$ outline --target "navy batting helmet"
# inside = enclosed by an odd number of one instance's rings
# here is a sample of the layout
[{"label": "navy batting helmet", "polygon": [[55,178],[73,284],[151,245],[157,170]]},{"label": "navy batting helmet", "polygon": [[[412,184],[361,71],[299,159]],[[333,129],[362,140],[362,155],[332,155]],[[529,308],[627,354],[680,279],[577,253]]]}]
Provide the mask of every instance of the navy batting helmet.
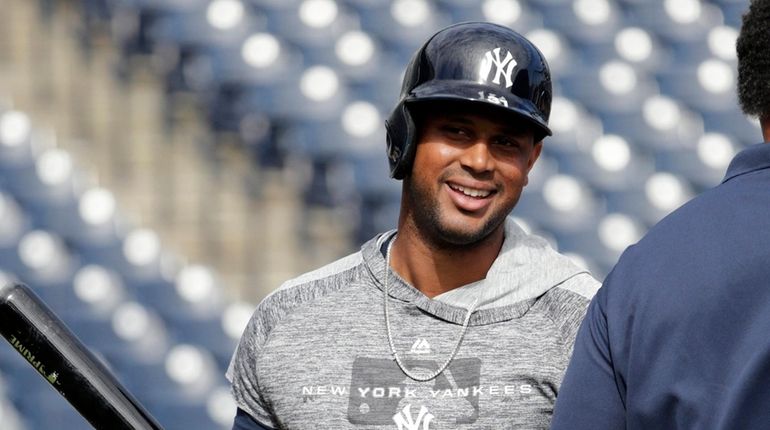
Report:
[{"label": "navy batting helmet", "polygon": [[410,171],[416,144],[416,128],[410,106],[420,102],[446,101],[481,104],[505,111],[531,123],[535,131],[535,138],[537,142],[551,133],[547,124],[550,112],[552,93],[550,71],[544,56],[528,39],[506,27],[486,22],[470,22],[452,25],[441,30],[429,39],[415,54],[407,67],[398,104],[386,122],[387,136],[387,147],[391,176],[396,179],[403,179]]}]

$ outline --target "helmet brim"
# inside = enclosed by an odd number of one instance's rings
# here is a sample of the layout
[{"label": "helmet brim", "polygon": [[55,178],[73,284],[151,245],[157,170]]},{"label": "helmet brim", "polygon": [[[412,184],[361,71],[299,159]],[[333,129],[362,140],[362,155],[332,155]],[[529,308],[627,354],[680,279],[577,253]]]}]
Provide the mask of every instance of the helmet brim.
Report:
[{"label": "helmet brim", "polygon": [[422,84],[413,89],[410,94],[404,101],[409,104],[419,102],[435,102],[446,101],[470,103],[505,111],[531,123],[536,130],[536,134],[542,137],[553,135],[547,124],[547,120],[541,117],[533,103],[509,93],[501,93],[500,88],[481,84],[470,83],[466,81],[442,80],[434,80]]}]

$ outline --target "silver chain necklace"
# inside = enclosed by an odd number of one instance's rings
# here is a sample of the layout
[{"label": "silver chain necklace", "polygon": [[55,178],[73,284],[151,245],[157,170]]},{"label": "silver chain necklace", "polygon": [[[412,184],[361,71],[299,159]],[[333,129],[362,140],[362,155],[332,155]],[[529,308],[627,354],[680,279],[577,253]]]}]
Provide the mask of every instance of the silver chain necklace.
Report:
[{"label": "silver chain necklace", "polygon": [[444,371],[454,358],[462,342],[468,327],[471,316],[476,306],[478,299],[474,300],[467,312],[459,338],[447,360],[435,371],[425,376],[417,376],[406,368],[396,351],[393,339],[389,318],[389,288],[388,281],[389,277],[391,249],[396,236],[394,236],[389,243],[386,252],[386,262],[384,286],[384,304],[385,322],[389,346],[394,359],[402,372],[412,379],[419,382],[426,382],[434,379]]}]

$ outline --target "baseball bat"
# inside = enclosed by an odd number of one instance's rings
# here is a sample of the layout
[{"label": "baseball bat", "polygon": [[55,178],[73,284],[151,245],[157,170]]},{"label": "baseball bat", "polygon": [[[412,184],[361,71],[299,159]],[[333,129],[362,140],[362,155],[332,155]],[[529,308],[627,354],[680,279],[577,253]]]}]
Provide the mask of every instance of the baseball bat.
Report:
[{"label": "baseball bat", "polygon": [[13,283],[0,287],[0,332],[16,351],[96,429],[156,430],[162,428],[131,394],[124,388],[116,378],[84,345],[27,285]]}]

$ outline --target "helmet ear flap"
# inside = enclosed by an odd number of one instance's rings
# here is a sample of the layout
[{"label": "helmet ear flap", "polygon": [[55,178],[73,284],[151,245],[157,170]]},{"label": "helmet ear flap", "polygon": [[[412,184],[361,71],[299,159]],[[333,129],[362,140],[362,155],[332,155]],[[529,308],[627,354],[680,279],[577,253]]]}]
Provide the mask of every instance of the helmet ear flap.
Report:
[{"label": "helmet ear flap", "polygon": [[390,174],[392,178],[399,180],[403,179],[410,173],[415,150],[417,129],[413,118],[405,103],[401,102],[396,107],[385,124],[387,136],[387,152],[390,168]]}]

